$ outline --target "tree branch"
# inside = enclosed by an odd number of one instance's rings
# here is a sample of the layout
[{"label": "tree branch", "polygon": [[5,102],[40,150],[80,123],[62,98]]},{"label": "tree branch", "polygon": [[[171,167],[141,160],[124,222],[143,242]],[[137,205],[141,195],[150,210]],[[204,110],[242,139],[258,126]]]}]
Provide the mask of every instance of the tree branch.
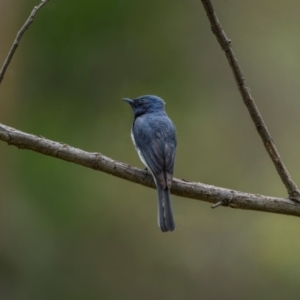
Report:
[{"label": "tree branch", "polygon": [[22,37],[25,32],[29,27],[33,21],[36,14],[39,10],[41,8],[50,0],[42,0],[40,4],[37,6],[35,6],[30,15],[18,33],[8,54],[8,55],[5,60],[0,72],[0,86],[6,71],[10,63],[17,48]]},{"label": "tree branch", "polygon": [[288,192],[290,199],[296,201],[300,202],[300,193],[296,185],[283,162],[273,140],[261,115],[250,92],[250,90],[246,85],[245,79],[238,61],[231,46],[231,40],[227,36],[220,23],[210,0],[201,0],[211,25],[211,28],[226,56],[232,71],[243,100],[248,110],[258,132],[271,159],[278,173]]},{"label": "tree branch", "polygon": [[[96,170],[149,187],[156,188],[151,175],[147,172],[123,163],[114,160],[99,153],[90,153],[71,146],[19,131],[6,125],[0,124],[0,139],[9,145],[13,145],[21,149],[27,149]],[[300,217],[300,205],[288,199],[272,197],[254,194],[250,194],[219,187],[193,182],[189,182],[185,180],[173,179],[173,183],[171,193],[183,197],[200,200],[215,204],[211,207],[225,206],[242,209],[276,213],[296,216]],[[213,31],[214,31],[222,48],[225,52],[232,69],[241,94],[267,150],[288,190],[291,199],[298,199],[299,192],[295,184],[292,180],[282,161],[250,93],[246,85],[240,68],[236,58],[231,48],[230,43],[215,14],[211,2],[202,0],[204,7],[211,22]],[[0,72],[0,85],[8,66],[24,33],[33,21],[33,19],[39,9],[50,0],[43,0],[40,4],[34,8],[28,19],[18,33]]]},{"label": "tree branch", "polygon": [[[72,147],[66,144],[53,141],[17,130],[6,125],[0,124],[0,139],[9,145],[13,145],[21,149],[26,149],[57,158],[99,171],[101,171],[126,180],[143,185],[147,187],[156,188],[152,178],[148,172],[114,160],[99,153],[90,153],[77,148]],[[254,194],[250,194],[224,188],[178,179],[173,179],[173,183],[171,193],[178,196],[194,199],[225,206],[242,209],[269,212],[296,216],[300,217],[300,205],[288,199],[272,197]]]}]

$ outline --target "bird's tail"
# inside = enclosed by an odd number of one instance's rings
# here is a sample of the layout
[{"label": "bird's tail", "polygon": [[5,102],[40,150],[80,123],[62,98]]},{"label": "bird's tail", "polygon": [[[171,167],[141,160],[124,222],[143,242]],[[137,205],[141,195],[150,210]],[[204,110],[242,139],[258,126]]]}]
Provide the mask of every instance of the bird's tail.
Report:
[{"label": "bird's tail", "polygon": [[161,227],[162,232],[172,231],[175,229],[175,225],[173,215],[171,202],[170,195],[170,191],[168,187],[165,188],[167,189],[162,189],[161,187],[157,185],[158,197],[158,222],[160,229]]}]

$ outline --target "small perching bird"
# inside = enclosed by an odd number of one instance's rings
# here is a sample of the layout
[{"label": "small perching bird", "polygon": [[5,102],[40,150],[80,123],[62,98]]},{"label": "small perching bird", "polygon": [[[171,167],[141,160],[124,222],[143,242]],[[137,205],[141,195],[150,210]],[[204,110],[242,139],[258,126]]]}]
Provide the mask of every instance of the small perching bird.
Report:
[{"label": "small perching bird", "polygon": [[135,99],[123,98],[123,100],[130,104],[134,114],[134,119],[131,131],[131,137],[141,160],[146,167],[151,173],[156,184],[158,195],[158,224],[163,232],[174,231],[175,227],[170,196],[170,190],[172,183],[173,174],[176,150],[176,132],[174,124],[167,115],[164,108],[165,103],[160,97],[149,95],[145,95]]}]

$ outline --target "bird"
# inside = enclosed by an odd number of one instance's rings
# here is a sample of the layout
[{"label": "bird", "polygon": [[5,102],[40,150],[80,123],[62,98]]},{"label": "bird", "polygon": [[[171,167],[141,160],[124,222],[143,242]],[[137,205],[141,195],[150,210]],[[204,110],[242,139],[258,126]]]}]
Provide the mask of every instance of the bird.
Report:
[{"label": "bird", "polygon": [[131,129],[131,137],[140,159],[147,169],[151,173],[155,183],[158,195],[158,224],[162,232],[174,231],[175,227],[170,194],[173,176],[177,142],[176,135],[176,129],[173,123],[166,113],[164,100],[157,96],[151,95],[144,95],[134,99],[126,98],[121,99],[130,105],[133,111],[134,117],[133,123]]}]

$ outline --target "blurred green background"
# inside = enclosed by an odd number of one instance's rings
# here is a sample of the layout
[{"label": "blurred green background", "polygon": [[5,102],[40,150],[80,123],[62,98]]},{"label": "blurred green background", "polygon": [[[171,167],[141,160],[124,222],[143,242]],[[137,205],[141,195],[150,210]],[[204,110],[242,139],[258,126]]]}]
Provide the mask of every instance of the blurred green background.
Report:
[{"label": "blurred green background", "polygon": [[[121,97],[134,97],[145,94],[157,94],[167,102],[167,112],[177,126],[178,146],[175,177],[255,193],[286,197],[286,192],[257,134],[235,85],[229,66],[212,33],[200,1],[150,0],[118,0],[84,1],[51,0],[38,14],[35,21],[25,35],[7,72],[0,90],[0,122],[14,127],[89,151],[98,152],[123,162],[142,167],[131,141],[129,132],[133,117],[129,107],[121,101]],[[0,141],[1,164],[0,175],[0,299],[295,299],[299,299],[300,291],[300,220],[293,217],[221,208],[212,211],[208,203],[172,196],[177,228],[172,234],[162,234],[156,225],[156,191],[108,175],[25,150],[19,150]],[[220,19],[232,43],[253,94],[282,156],[294,179],[300,185],[299,101],[300,1],[258,1],[221,0],[214,2]],[[38,0],[0,0],[0,63],[4,60],[16,34]]]}]

